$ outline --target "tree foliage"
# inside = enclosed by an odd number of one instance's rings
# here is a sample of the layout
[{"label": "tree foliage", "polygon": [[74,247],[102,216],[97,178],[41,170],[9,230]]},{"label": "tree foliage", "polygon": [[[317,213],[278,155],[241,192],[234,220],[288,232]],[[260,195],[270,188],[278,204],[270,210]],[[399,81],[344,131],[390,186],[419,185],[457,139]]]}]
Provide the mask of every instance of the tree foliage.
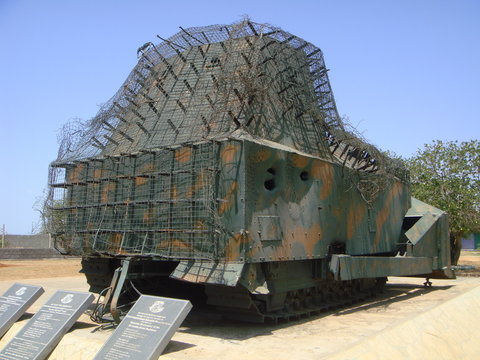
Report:
[{"label": "tree foliage", "polygon": [[476,140],[465,142],[454,141],[450,142],[444,142],[437,140],[430,144],[426,144],[424,148],[417,151],[414,156],[406,161],[410,171],[413,196],[447,212],[449,216],[451,238],[457,239],[469,233],[480,232],[480,141]]}]

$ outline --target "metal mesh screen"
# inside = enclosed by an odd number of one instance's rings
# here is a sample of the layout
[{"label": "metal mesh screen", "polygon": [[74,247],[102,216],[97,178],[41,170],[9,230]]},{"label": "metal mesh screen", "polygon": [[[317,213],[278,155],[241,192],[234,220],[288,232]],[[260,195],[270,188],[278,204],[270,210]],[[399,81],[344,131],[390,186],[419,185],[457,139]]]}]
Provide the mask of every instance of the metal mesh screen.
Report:
[{"label": "metal mesh screen", "polygon": [[[215,176],[218,171],[215,154],[218,140],[248,136],[266,139],[358,170],[358,174],[350,179],[369,203],[394,175],[406,176],[397,166],[346,128],[337,111],[321,50],[304,40],[271,25],[252,23],[248,19],[239,23],[185,29],[156,45],[148,42],[138,50],[139,61],[115,96],[105,104],[94,118],[87,122],[72,122],[64,126],[58,158],[51,164],[49,205],[52,232],[64,240],[64,246],[79,252],[97,251],[152,254],[170,257],[217,257],[215,235],[222,232],[220,222],[215,219]],[[179,144],[192,153],[188,162],[178,161]]]},{"label": "metal mesh screen", "polygon": [[225,26],[219,25],[184,30],[157,45],[148,42],[139,51],[140,58],[138,63],[115,96],[104,105],[96,117],[86,124],[70,123],[65,126],[59,153],[58,161],[67,161],[107,154],[128,153],[139,150],[229,135],[240,128],[253,135],[279,142],[314,155],[327,156],[329,152],[325,137],[326,126],[332,130],[344,128],[337,112],[322,53],[317,47],[297,37],[272,26],[245,21],[239,24]]},{"label": "metal mesh screen", "polygon": [[71,164],[65,167],[55,167],[51,173],[51,193],[54,217],[62,222],[56,225],[59,237],[63,240],[62,245],[72,252],[85,252],[98,251],[111,253],[154,254],[166,257],[212,258],[216,257],[215,238],[215,219],[216,205],[214,187],[217,173],[215,160],[219,145],[211,142],[173,149],[166,149],[138,154],[87,160]]}]

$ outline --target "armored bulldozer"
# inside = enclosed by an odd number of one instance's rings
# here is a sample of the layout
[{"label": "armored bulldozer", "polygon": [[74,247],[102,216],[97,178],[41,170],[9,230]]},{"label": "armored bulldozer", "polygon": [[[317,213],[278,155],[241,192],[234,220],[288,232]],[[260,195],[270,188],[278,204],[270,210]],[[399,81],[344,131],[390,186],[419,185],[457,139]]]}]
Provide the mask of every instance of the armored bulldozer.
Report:
[{"label": "armored bulldozer", "polygon": [[91,290],[106,295],[115,316],[120,296],[129,288],[136,292],[186,298],[213,307],[226,316],[251,321],[273,320],[306,314],[364,298],[380,290],[388,276],[419,276],[429,278],[451,278],[447,216],[441,211],[410,197],[408,173],[403,166],[360,138],[338,115],[321,50],[310,43],[276,27],[245,20],[239,23],[185,29],[158,44],[147,43],[138,50],[138,63],[116,95],[89,122],[66,125],[58,157],[50,166],[50,213],[56,243],[66,251],[83,255],[82,266]]}]

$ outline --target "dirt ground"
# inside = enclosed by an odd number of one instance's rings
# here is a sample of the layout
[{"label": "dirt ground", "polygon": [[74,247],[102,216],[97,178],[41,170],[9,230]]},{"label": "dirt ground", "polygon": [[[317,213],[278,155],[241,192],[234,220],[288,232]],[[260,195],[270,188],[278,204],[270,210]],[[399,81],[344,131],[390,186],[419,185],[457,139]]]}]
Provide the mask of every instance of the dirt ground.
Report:
[{"label": "dirt ground", "polygon": [[[475,307],[458,304],[459,299],[471,300],[466,294],[479,286],[479,277],[460,277],[456,280],[433,280],[433,287],[426,288],[422,285],[424,278],[390,278],[384,294],[368,301],[289,323],[271,324],[252,324],[200,316],[189,317],[170,342],[161,359],[184,360],[195,358],[199,360],[216,359],[241,360],[246,358],[276,360],[305,359],[329,359],[333,356],[339,359],[367,358],[340,354],[363,344],[371,351],[376,351],[379,356],[371,356],[367,359],[383,359],[386,353],[391,354],[390,359],[472,359],[471,352],[466,355],[464,350],[473,346],[476,354],[480,352],[480,347],[472,344],[480,344],[480,335],[474,338],[467,338],[478,333],[471,328],[476,326],[476,320],[465,323],[458,322],[453,316],[462,308],[480,309],[480,305]],[[58,289],[81,291],[88,291],[88,286],[80,270],[80,258],[40,260],[0,260],[0,294],[10,287],[12,280],[22,280],[44,286],[46,293],[29,309],[30,313],[37,311],[39,306]],[[81,360],[93,358],[114,330],[110,329],[102,330],[84,314],[72,331],[68,333],[50,356],[49,360]],[[480,267],[480,252],[463,252],[460,264]],[[28,316],[16,323],[0,341],[0,349],[28,320]],[[445,339],[453,339],[455,343],[462,339],[458,352],[451,353],[452,346],[445,350]],[[394,356],[391,349],[385,349],[387,345],[395,346],[402,355]],[[460,320],[477,318],[479,311],[474,314],[470,312]],[[444,305],[444,313],[431,312]],[[420,335],[412,332],[422,328]]]},{"label": "dirt ground", "polygon": [[81,258],[77,257],[73,258],[57,259],[19,260],[8,260],[0,259],[0,281],[7,280],[17,280],[43,278],[68,277],[75,276],[83,276],[83,274],[79,273],[81,266]]},{"label": "dirt ground", "polygon": [[480,251],[462,251],[458,264],[460,266],[474,266],[474,269],[465,270],[461,269],[455,271],[458,276],[473,276],[480,277]]}]

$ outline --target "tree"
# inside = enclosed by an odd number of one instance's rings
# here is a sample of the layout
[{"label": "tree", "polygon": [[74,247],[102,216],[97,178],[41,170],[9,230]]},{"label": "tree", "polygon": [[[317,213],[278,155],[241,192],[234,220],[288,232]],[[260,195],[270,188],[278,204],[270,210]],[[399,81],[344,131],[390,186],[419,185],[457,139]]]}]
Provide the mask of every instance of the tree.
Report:
[{"label": "tree", "polygon": [[39,212],[40,217],[35,229],[35,234],[50,234],[55,240],[54,247],[63,253],[63,251],[67,252],[70,251],[69,245],[71,241],[67,242],[65,241],[64,232],[65,231],[68,214],[68,210],[63,209],[63,200],[52,200],[49,196],[48,189],[45,189],[43,195],[37,198],[33,206],[33,209]]},{"label": "tree", "polygon": [[430,144],[427,144],[411,158],[405,161],[410,170],[413,196],[447,212],[449,216],[450,234],[452,257],[452,263],[456,264],[460,255],[461,243],[461,237],[472,232],[480,232],[480,141],[474,140],[459,143],[458,141],[446,142],[437,140]]}]

